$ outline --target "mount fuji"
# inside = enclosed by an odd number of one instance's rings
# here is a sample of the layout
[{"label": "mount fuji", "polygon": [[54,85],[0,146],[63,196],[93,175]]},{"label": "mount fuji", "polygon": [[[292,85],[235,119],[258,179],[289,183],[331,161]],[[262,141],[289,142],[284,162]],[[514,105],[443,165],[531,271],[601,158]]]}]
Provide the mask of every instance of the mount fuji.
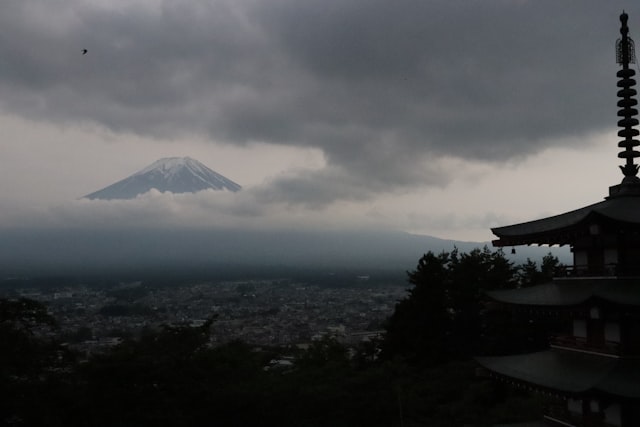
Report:
[{"label": "mount fuji", "polygon": [[236,192],[242,188],[240,185],[221,175],[194,159],[187,157],[171,157],[158,160],[147,167],[122,180],[83,197],[89,199],[102,199],[106,200],[119,199],[132,199],[139,195],[147,192],[154,188],[161,192],[184,193],[193,193],[208,189]]}]

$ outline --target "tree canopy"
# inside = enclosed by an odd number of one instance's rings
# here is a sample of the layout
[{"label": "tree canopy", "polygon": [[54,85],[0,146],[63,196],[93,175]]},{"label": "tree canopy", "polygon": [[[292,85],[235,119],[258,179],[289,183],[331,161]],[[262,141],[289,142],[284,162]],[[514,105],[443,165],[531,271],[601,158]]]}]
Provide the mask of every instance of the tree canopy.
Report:
[{"label": "tree canopy", "polygon": [[[484,295],[486,291],[528,286],[550,280],[560,267],[558,259],[550,254],[543,258],[541,271],[537,268],[537,264],[529,259],[523,266],[516,266],[508,260],[501,250],[492,251],[486,247],[461,254],[456,248],[452,252],[428,253],[421,257],[415,270],[408,273],[408,281],[413,287],[408,290],[408,296],[397,303],[394,312],[387,321],[385,338],[382,344],[382,356],[386,359],[399,357],[413,363],[431,365],[453,360],[464,360],[487,351],[488,347],[499,347],[495,342],[498,335],[508,333],[513,336],[513,325],[519,323],[512,318],[505,319],[487,312]],[[521,329],[520,333],[525,336],[530,332]]]}]

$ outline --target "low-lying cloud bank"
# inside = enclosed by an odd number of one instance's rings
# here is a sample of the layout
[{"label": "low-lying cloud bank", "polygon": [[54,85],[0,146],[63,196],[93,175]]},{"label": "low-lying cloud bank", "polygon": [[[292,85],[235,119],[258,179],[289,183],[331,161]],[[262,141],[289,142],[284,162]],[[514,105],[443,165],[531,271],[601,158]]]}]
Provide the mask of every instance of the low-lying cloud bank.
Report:
[{"label": "low-lying cloud bank", "polygon": [[[0,227],[0,272],[5,276],[60,274],[114,274],[124,272],[143,275],[166,270],[195,271],[232,267],[239,268],[278,266],[290,268],[342,268],[410,270],[424,252],[458,249],[465,251],[484,246],[482,242],[459,242],[409,234],[380,225],[387,221],[373,216],[349,215],[348,208],[342,211],[341,217],[336,217],[337,210],[301,209],[299,205],[261,202],[262,194],[249,191],[236,193],[208,191],[191,194],[175,194],[152,191],[132,200],[78,200],[35,214],[25,215]],[[541,248],[518,254],[521,261],[527,253],[537,259],[549,250]]]},{"label": "low-lying cloud bank", "polygon": [[[77,228],[64,230],[48,228],[0,230],[0,273],[1,277],[122,275],[137,276],[155,276],[177,272],[187,272],[195,276],[202,272],[208,278],[215,277],[216,271],[234,269],[249,274],[256,269],[276,267],[293,270],[311,269],[329,272],[339,269],[347,269],[365,274],[375,271],[393,270],[401,273],[414,268],[419,258],[428,251],[440,252],[452,250],[456,247],[464,252],[484,246],[479,243],[457,242],[398,232],[374,231],[264,231],[237,229],[185,229],[148,227],[144,229],[116,228],[108,230]],[[526,248],[513,259],[520,263],[528,257],[539,260],[550,248]],[[564,256],[566,251],[553,250]]]}]

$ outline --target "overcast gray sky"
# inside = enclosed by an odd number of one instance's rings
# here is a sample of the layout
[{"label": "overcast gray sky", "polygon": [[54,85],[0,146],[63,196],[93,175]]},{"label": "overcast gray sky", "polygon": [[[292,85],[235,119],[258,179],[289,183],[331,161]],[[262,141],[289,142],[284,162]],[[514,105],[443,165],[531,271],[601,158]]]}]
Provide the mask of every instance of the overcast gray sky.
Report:
[{"label": "overcast gray sky", "polygon": [[[617,167],[615,41],[619,36],[619,14],[626,9],[632,38],[640,33],[640,3],[634,1],[483,0],[479,1],[432,0],[65,0],[9,0],[0,2],[0,227],[103,226],[164,224],[304,228],[367,227],[391,228],[449,238],[480,241],[492,239],[489,227],[534,219],[598,202],[623,178]],[[134,201],[90,201],[77,199],[129,175],[163,156],[191,156],[245,187],[237,194],[207,192],[194,195],[151,194]]]}]

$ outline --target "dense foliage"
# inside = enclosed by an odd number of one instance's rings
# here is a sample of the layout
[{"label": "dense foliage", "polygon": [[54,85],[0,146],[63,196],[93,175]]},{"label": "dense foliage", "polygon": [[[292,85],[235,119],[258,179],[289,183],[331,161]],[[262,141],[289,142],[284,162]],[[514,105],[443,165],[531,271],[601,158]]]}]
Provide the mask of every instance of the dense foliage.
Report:
[{"label": "dense foliage", "polygon": [[415,271],[408,273],[408,282],[414,286],[409,291],[409,296],[397,304],[394,312],[387,322],[387,333],[382,346],[382,356],[386,359],[401,358],[415,364],[432,365],[451,360],[467,360],[475,355],[510,353],[535,350],[546,345],[549,328],[553,328],[543,319],[534,319],[502,309],[487,310],[486,292],[534,285],[551,280],[561,267],[557,258],[550,255],[544,256],[541,269],[531,260],[519,267],[514,266],[501,251],[492,252],[487,247],[460,254],[457,250],[436,254],[429,252],[421,258]]},{"label": "dense foliage", "polygon": [[[120,345],[81,361],[56,341],[55,324],[42,304],[28,300],[0,300],[0,337],[3,347],[0,376],[0,425],[33,426],[304,426],[441,426],[484,425],[515,420],[536,414],[538,402],[479,375],[472,357],[480,352],[499,352],[498,335],[530,343],[535,330],[515,330],[516,319],[504,312],[487,311],[483,303],[484,290],[524,286],[546,279],[533,262],[517,269],[500,253],[485,249],[464,253],[425,254],[414,271],[409,273],[410,291],[408,297],[398,303],[387,325],[387,333],[381,342],[370,341],[355,349],[348,349],[332,337],[317,341],[302,351],[295,348],[256,349],[239,341],[211,348],[209,336],[215,333],[215,318],[200,327],[168,326],[123,341]],[[559,263],[549,256],[545,265],[557,268]],[[293,362],[276,364],[275,359]]]}]

